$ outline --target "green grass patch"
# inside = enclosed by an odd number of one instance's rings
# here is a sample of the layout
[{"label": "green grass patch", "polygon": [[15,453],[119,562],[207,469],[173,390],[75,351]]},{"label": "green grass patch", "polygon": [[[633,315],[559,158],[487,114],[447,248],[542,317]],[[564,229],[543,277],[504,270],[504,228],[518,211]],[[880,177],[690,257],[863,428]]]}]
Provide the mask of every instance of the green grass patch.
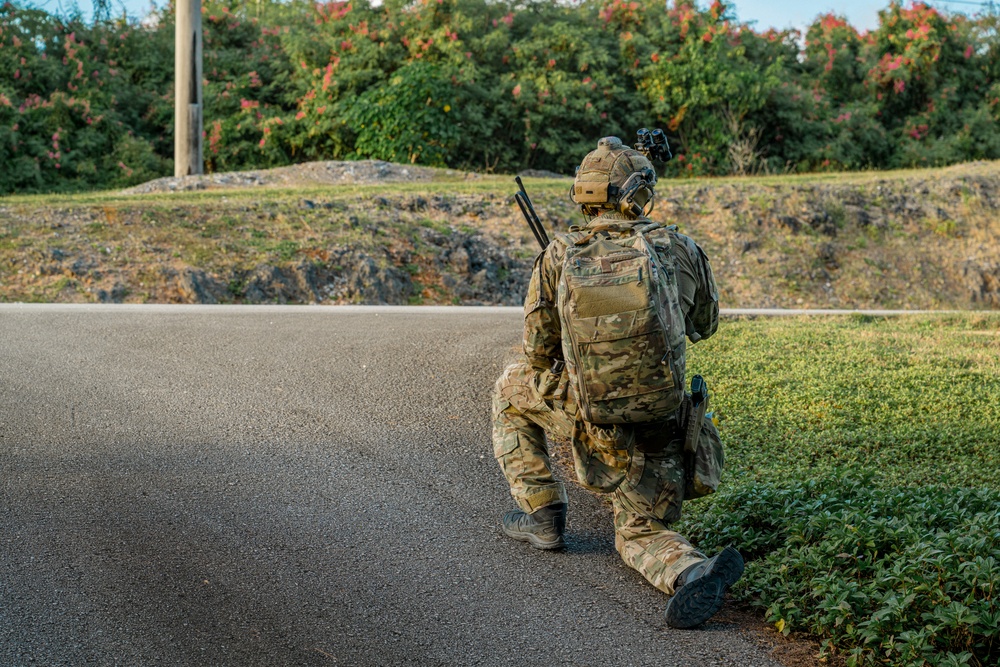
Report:
[{"label": "green grass patch", "polygon": [[822,638],[824,651],[847,655],[849,665],[1000,665],[1000,475],[1000,315],[972,314],[936,316],[746,319],[724,322],[718,336],[692,347],[689,369],[709,379],[727,453],[727,474],[717,496],[687,505],[683,531],[709,552],[731,543],[753,559],[734,595],[761,607],[781,632],[802,631]]}]

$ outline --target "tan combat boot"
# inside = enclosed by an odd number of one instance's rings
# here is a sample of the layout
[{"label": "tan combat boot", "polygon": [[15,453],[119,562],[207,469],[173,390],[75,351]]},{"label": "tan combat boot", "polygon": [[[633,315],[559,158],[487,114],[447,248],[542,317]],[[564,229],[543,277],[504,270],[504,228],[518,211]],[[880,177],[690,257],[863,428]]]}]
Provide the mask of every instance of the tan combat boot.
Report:
[{"label": "tan combat boot", "polygon": [[516,510],[506,513],[502,520],[502,527],[505,534],[516,540],[528,542],[534,548],[544,550],[553,550],[565,547],[563,535],[565,529],[566,511],[566,503],[559,503],[540,508],[529,514],[520,510]]}]

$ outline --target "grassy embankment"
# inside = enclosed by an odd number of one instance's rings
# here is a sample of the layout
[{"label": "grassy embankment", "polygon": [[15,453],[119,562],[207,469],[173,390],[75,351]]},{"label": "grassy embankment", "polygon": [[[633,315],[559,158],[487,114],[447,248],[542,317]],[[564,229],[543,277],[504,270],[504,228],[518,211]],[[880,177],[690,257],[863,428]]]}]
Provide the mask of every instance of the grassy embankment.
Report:
[{"label": "grassy embankment", "polygon": [[[428,230],[469,235],[483,232],[516,251],[523,238],[525,261],[530,261],[529,232],[511,216],[479,230],[477,209],[510,208],[498,202],[496,193],[509,189],[509,179],[485,178],[471,181],[443,176],[432,182],[216,190],[127,196],[117,192],[0,198],[0,301],[55,302],[84,302],[100,300],[100,293],[122,295],[113,300],[136,303],[177,303],[197,300],[179,279],[186,271],[205,271],[229,287],[221,302],[243,302],[242,284],[257,267],[327,266],[334,274],[344,269],[336,263],[336,251],[348,248],[373,254],[384,264],[396,265],[420,280],[409,302],[451,303],[455,300],[440,288],[440,275],[433,265],[440,248],[427,248],[420,231]],[[453,216],[441,209],[457,202],[468,203],[477,210]],[[329,303],[358,300],[330,298]]]},{"label": "grassy embankment", "polygon": [[849,665],[1000,665],[1000,314],[971,314],[885,318],[853,317],[726,321],[717,337],[691,347],[691,370],[709,378],[728,456],[728,475],[718,496],[688,504],[684,530],[709,551],[734,543],[753,559],[734,595],[764,609],[768,620],[784,632],[806,632],[822,639],[826,651],[850,658]]},{"label": "grassy embankment", "polygon": [[[197,301],[206,282],[219,302],[281,301],[335,303],[372,301],[374,293],[397,303],[517,302],[521,280],[537,248],[510,197],[515,187],[510,177],[486,176],[471,179],[443,171],[431,181],[353,185],[258,188],[125,196],[113,193],[61,196],[8,197],[0,200],[0,301],[77,301],[174,302]],[[981,163],[934,170],[661,182],[654,219],[676,223],[703,245],[713,262],[725,306],[973,308],[1000,307],[1000,163]],[[527,179],[529,189],[550,231],[581,220],[567,197],[568,183],[565,179]],[[394,291],[364,290],[369,275],[352,275],[350,265],[362,254],[404,282]],[[274,267],[305,289],[247,289]],[[456,289],[484,266],[493,291]]]}]

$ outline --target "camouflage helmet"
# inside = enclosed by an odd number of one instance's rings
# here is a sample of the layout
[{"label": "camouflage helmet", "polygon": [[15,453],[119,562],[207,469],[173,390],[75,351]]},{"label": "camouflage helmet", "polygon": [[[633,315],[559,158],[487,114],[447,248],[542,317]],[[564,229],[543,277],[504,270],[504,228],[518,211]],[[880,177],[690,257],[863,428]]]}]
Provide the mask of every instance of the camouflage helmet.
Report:
[{"label": "camouflage helmet", "polygon": [[656,172],[650,160],[638,151],[624,146],[618,137],[609,136],[599,140],[597,149],[587,155],[577,171],[570,199],[581,206],[585,215],[594,216],[609,210],[613,210],[637,218],[647,212],[645,207],[653,201]]}]

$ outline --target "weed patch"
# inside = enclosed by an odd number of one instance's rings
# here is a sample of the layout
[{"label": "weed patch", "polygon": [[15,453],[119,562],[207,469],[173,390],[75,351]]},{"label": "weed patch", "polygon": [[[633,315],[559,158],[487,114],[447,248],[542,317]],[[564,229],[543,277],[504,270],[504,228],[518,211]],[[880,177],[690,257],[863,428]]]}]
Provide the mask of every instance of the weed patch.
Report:
[{"label": "weed patch", "polygon": [[754,559],[733,594],[766,610],[766,618],[785,634],[793,630],[805,630],[823,639],[823,653],[846,653],[848,665],[996,665],[1000,659],[1000,609],[995,598],[1000,589],[1000,496],[996,490],[932,486],[920,488],[883,487],[874,478],[831,477],[780,484],[744,484],[719,499],[690,530],[700,543],[714,549],[733,543]]},{"label": "weed patch", "polygon": [[691,348],[691,369],[715,383],[713,398],[727,450],[728,473],[719,496],[687,505],[682,530],[709,552],[734,544],[752,561],[733,595],[760,607],[781,632],[806,632],[823,639],[823,652],[845,655],[849,665],[1000,665],[1000,486],[1000,315],[977,314],[891,318],[858,315],[834,319],[742,320],[725,322],[721,334]]}]

